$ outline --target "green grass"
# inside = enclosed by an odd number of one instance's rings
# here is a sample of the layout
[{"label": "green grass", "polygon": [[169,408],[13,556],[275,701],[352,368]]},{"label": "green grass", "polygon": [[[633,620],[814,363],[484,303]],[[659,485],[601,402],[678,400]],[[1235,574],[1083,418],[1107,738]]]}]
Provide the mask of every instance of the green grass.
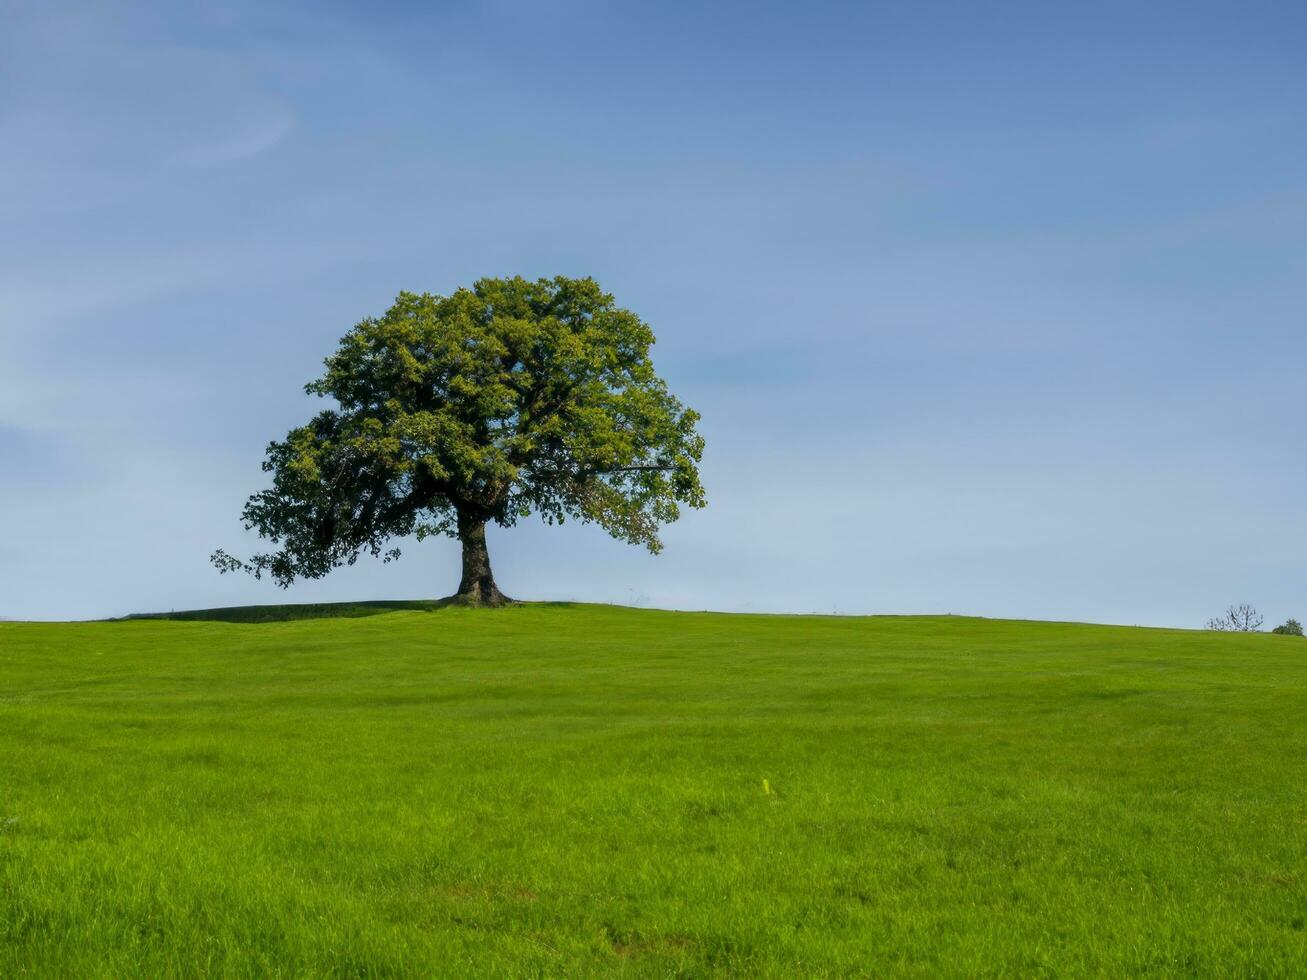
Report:
[{"label": "green grass", "polygon": [[1286,976],[1307,973],[1307,641],[1291,638],[950,618],[751,617],[572,606],[525,606],[489,612],[454,608],[268,623],[141,621],[76,624],[0,624],[0,976],[987,976]]}]

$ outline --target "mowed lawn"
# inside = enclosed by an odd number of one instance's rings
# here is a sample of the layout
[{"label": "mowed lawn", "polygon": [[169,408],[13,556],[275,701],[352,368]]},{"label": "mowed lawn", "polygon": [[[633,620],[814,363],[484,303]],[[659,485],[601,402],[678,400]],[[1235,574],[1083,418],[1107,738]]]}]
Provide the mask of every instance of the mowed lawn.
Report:
[{"label": "mowed lawn", "polygon": [[543,605],[488,611],[453,609],[265,623],[138,621],[86,624],[0,624],[0,977],[48,976],[1283,976],[1307,974],[1307,641],[1295,638],[950,618],[762,617]]}]

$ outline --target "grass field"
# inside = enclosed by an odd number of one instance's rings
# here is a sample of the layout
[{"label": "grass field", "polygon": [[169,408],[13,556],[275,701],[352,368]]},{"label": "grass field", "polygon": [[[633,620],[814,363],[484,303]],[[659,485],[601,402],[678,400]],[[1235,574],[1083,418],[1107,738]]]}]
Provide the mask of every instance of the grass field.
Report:
[{"label": "grass field", "polygon": [[1307,641],[1291,638],[950,618],[749,617],[572,606],[392,611],[354,607],[355,617],[257,623],[147,620],[84,624],[0,624],[0,976],[984,976],[1283,976],[1307,974]]}]

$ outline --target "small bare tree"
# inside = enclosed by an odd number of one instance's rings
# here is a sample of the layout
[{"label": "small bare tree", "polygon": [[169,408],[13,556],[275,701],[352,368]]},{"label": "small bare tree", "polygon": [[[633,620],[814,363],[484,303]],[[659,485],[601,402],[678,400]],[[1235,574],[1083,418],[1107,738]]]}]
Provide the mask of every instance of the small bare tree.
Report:
[{"label": "small bare tree", "polygon": [[1264,617],[1252,606],[1248,604],[1242,604],[1237,606],[1231,605],[1222,616],[1209,620],[1206,627],[1211,630],[1233,632],[1255,632],[1259,631],[1264,622]]}]

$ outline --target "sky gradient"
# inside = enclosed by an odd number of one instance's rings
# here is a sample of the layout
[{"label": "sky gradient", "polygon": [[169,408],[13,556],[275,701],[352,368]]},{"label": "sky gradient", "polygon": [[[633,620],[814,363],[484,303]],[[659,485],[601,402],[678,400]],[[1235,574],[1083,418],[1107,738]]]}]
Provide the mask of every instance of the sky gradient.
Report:
[{"label": "sky gradient", "polygon": [[70,618],[260,602],[441,596],[457,585],[458,544],[440,539],[291,588],[215,573],[206,560],[215,547],[246,555],[258,546],[237,520],[244,497],[263,486],[262,449],[319,407],[301,392],[343,332],[405,290],[446,292],[486,275],[591,275],[656,330],[655,362],[676,393],[704,415],[706,508],[667,529],[657,558],[581,526],[489,532],[498,583],[512,596],[751,611],[971,614],[1198,627],[1230,602],[1254,602],[1272,622],[1307,617],[1307,468],[1303,432],[1307,315],[1307,6],[1298,3],[700,4],[519,3],[130,5],[0,2],[0,617]]}]

